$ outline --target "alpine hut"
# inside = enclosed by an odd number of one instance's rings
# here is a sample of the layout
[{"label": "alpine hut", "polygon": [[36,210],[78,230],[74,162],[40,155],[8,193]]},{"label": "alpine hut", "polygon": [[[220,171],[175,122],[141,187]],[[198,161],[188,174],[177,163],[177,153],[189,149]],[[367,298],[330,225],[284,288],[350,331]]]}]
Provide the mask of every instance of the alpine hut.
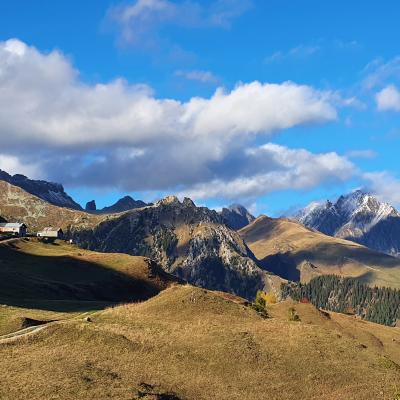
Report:
[{"label": "alpine hut", "polygon": [[8,223],[0,223],[0,234],[10,235],[15,236],[22,237],[26,236],[27,230],[27,226],[23,223],[12,223],[6,222]]},{"label": "alpine hut", "polygon": [[47,227],[45,227],[41,232],[40,230],[37,234],[37,237],[49,239],[62,239],[63,237],[63,232],[61,228]]}]

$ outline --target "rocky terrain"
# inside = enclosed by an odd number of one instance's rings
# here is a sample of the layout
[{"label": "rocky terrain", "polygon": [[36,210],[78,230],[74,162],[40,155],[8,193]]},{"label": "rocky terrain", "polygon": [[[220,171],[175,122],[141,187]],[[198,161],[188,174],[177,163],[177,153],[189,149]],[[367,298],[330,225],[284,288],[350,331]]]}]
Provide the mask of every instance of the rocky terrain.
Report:
[{"label": "rocky terrain", "polygon": [[35,232],[47,226],[61,227],[65,233],[73,226],[77,229],[95,225],[108,216],[100,216],[89,214],[83,211],[75,210],[69,208],[59,207],[51,204],[27,192],[19,187],[10,184],[4,181],[0,181],[0,215],[9,222],[24,222],[28,227],[28,231]]},{"label": "rocky terrain", "polygon": [[372,249],[395,256],[400,256],[400,213],[392,206],[386,203],[380,201],[372,195],[360,190],[358,190],[345,196],[341,196],[335,203],[328,201],[324,203],[313,203],[297,213],[293,218],[306,226],[317,230],[328,235],[346,239],[362,244]]},{"label": "rocky terrain", "polygon": [[130,211],[101,222],[95,227],[72,229],[70,233],[74,241],[84,248],[106,252],[118,252],[149,257],[159,263],[167,271],[197,286],[230,292],[251,299],[259,288],[279,290],[279,278],[269,274],[257,266],[252,254],[238,234],[226,226],[222,217],[216,212],[203,207],[196,207],[190,199],[186,198],[181,203],[175,196],[170,196],[151,206]]},{"label": "rocky terrain", "polygon": [[10,221],[22,221],[26,223],[30,232],[35,232],[46,226],[58,226],[62,228],[66,237],[71,237],[73,241],[83,248],[105,252],[117,252],[149,257],[159,263],[165,270],[198,286],[230,292],[248,298],[253,298],[258,289],[275,290],[279,296],[280,278],[270,274],[258,267],[251,252],[237,233],[226,226],[221,216],[216,212],[203,207],[196,207],[189,198],[180,203],[176,197],[169,197],[160,201],[154,205],[117,214],[95,214],[54,206],[4,181],[0,181],[0,215]]},{"label": "rocky terrain", "polygon": [[72,199],[64,190],[63,186],[58,183],[54,183],[41,180],[32,180],[21,174],[11,175],[4,171],[0,170],[0,180],[21,188],[27,192],[36,196],[46,201],[51,204],[61,207],[65,207],[78,210],[82,210],[81,206]]},{"label": "rocky terrain", "polygon": [[233,204],[226,208],[223,208],[220,214],[223,218],[227,226],[228,226],[232,229],[237,230],[242,228],[252,222],[255,218],[246,208],[238,204]]},{"label": "rocky terrain", "polygon": [[397,258],[374,251],[357,243],[329,236],[308,228],[298,222],[282,218],[277,219],[261,216],[238,232],[257,258],[259,265],[289,280],[307,282],[314,277],[321,275],[337,275],[347,277],[355,277],[372,286],[376,285],[396,288],[400,288],[400,262]]}]

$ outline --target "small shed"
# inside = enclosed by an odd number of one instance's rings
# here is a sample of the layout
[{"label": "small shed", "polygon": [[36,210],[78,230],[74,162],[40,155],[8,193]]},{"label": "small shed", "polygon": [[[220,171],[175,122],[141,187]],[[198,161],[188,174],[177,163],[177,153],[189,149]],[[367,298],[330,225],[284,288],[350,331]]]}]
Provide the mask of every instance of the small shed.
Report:
[{"label": "small shed", "polygon": [[27,230],[27,226],[23,223],[0,223],[0,233],[5,234],[22,237],[26,236]]},{"label": "small shed", "polygon": [[46,226],[43,230],[37,233],[37,237],[46,238],[58,239],[62,239],[63,237],[63,232],[61,228],[47,227]]}]

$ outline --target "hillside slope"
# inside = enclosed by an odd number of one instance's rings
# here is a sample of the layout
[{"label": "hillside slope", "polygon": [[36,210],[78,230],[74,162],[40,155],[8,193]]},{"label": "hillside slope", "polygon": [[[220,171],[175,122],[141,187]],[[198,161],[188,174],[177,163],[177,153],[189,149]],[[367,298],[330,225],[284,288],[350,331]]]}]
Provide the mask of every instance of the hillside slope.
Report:
[{"label": "hillside slope", "polygon": [[83,211],[60,207],[51,204],[25,191],[21,188],[0,180],[0,215],[10,222],[15,222],[20,221],[26,223],[30,232],[35,232],[47,226],[61,227],[66,232],[71,226],[80,227],[93,226],[103,219],[107,218],[107,216],[100,216],[89,214]]},{"label": "hillside slope", "polygon": [[177,279],[168,274],[153,261],[146,258],[114,253],[105,254],[87,251],[60,241],[53,244],[46,244],[34,239],[13,239],[0,244],[0,303],[14,305],[27,302],[88,301],[108,301],[112,302],[142,300],[149,298],[168,286],[172,282],[177,282]]},{"label": "hillside slope", "polygon": [[242,237],[261,264],[266,268],[290,280],[308,282],[312,277],[322,274],[333,274],[356,277],[371,285],[386,286],[400,288],[400,261],[395,258],[369,249],[353,242],[331,237],[305,227],[299,223],[286,219],[275,219],[261,216],[239,232]]},{"label": "hillside slope", "polygon": [[[241,301],[220,293],[207,291],[186,285],[172,287],[143,303],[123,305],[94,315],[91,323],[75,320],[50,326],[27,339],[0,345],[0,371],[8,371],[1,376],[0,399],[32,400],[49,398],[68,399],[127,399],[202,400],[219,399],[242,400],[280,399],[360,400],[395,399],[399,393],[397,384],[400,380],[399,351],[400,329],[383,327],[356,321],[345,316],[322,313],[307,304],[282,303],[270,307],[271,319],[263,319]],[[295,307],[301,322],[287,321],[289,307]]]}]

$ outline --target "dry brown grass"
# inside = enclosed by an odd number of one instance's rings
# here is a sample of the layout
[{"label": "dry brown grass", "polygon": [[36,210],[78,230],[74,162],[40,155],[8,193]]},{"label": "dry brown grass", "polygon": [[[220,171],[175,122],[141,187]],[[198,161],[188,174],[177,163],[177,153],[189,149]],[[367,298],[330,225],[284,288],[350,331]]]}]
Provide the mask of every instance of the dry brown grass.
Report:
[{"label": "dry brown grass", "polygon": [[[400,288],[400,261],[393,257],[378,253],[356,243],[328,236],[316,231],[311,230],[296,222],[285,219],[274,219],[263,216],[258,218],[239,232],[258,260],[268,269],[279,274],[280,269],[284,277],[289,272],[289,280],[298,273],[301,281],[306,282],[316,276],[323,274],[334,274],[342,276],[357,277],[372,285]],[[278,264],[284,260],[283,265]],[[298,272],[292,272],[297,268]]]},{"label": "dry brown grass", "polygon": [[[400,368],[397,363],[399,352],[394,353],[400,337],[400,330],[354,320],[350,317],[333,314],[326,316],[311,306],[287,302],[270,306],[271,319],[263,319],[237,298],[188,286],[172,286],[148,301],[136,304],[128,304],[108,309],[94,316],[91,323],[76,321],[57,324],[30,337],[0,346],[0,399],[139,399],[139,393],[152,393],[143,399],[227,399],[231,400],[284,399],[386,399],[394,400],[396,393],[396,384],[400,383]],[[287,318],[287,310],[294,306],[302,321],[290,322]],[[154,393],[164,394],[158,397]]]},{"label": "dry brown grass", "polygon": [[83,250],[61,241],[51,244],[44,244],[35,239],[17,239],[4,243],[0,243],[0,336],[22,328],[26,318],[41,320],[56,320],[74,317],[82,313],[102,309],[122,301],[143,300],[153,296],[176,280],[147,258],[114,253],[100,253]]}]

